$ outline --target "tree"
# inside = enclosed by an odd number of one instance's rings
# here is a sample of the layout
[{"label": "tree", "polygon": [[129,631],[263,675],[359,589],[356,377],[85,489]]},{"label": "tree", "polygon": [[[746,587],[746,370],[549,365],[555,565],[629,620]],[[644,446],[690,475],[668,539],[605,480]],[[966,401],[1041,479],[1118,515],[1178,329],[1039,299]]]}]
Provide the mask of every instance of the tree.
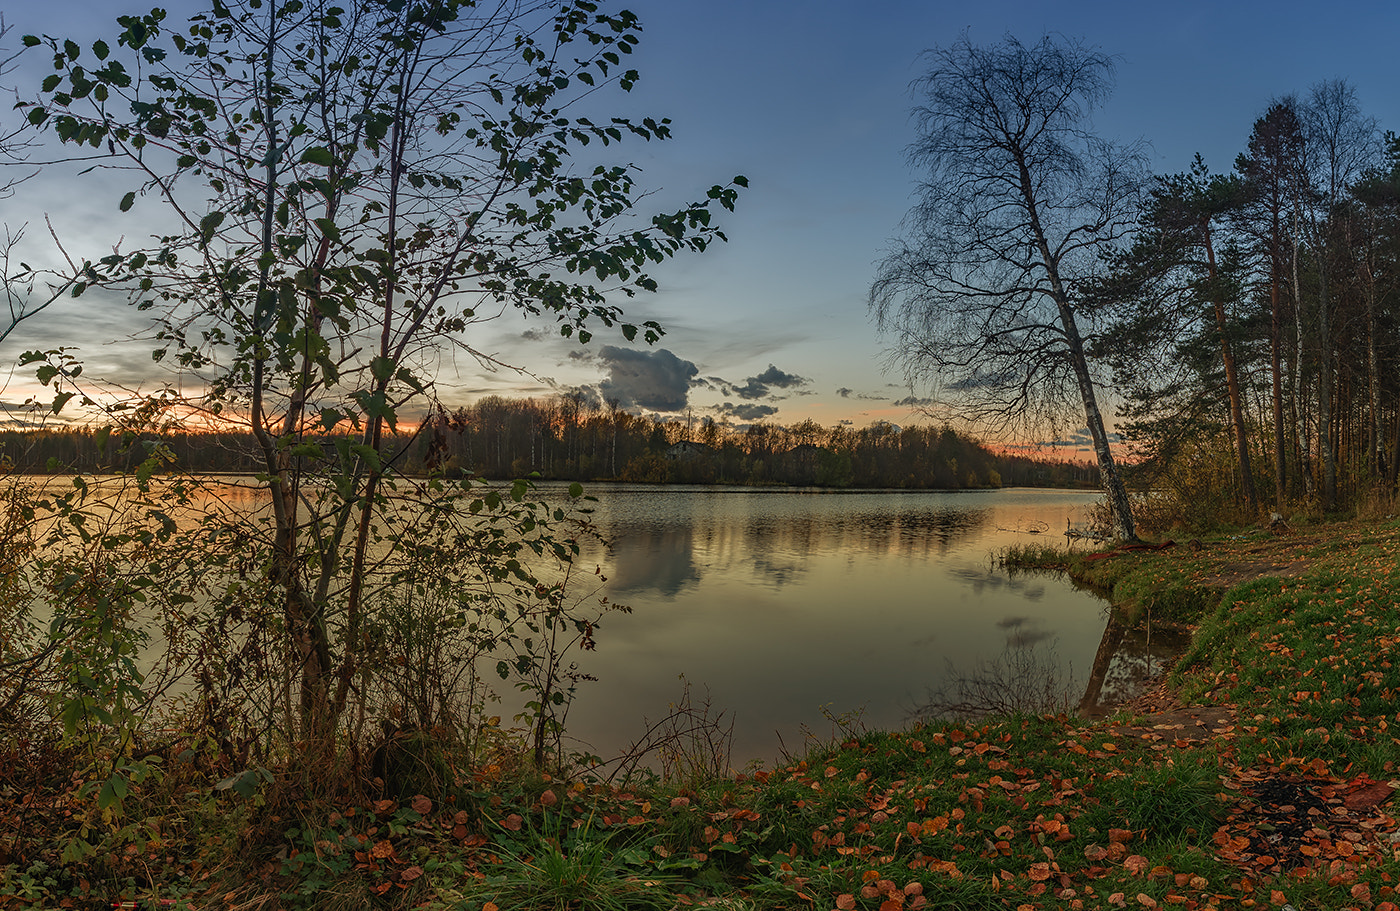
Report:
[{"label": "tree", "polygon": [[951,46],[929,52],[933,68],[916,83],[918,134],[908,156],[925,174],[901,244],[882,262],[869,299],[882,330],[894,336],[893,353],[912,383],[941,382],[940,400],[960,414],[1005,429],[1037,430],[1063,420],[1065,403],[1079,400],[1120,538],[1136,538],[1130,504],[1110,446],[1085,348],[1081,319],[1091,322],[1095,315],[1081,307],[1080,287],[1095,275],[1101,254],[1116,247],[1133,225],[1144,169],[1140,150],[1115,146],[1091,133],[1084,122],[1110,93],[1113,60],[1078,43],[1048,36],[1029,48],[1010,36],[992,47],[974,47],[965,36]]},{"label": "tree", "polygon": [[[1213,335],[1224,377],[1229,419],[1233,434],[1240,493],[1249,514],[1257,513],[1258,503],[1251,464],[1238,357],[1239,329],[1226,307],[1237,304],[1242,292],[1235,245],[1221,242],[1221,227],[1238,203],[1241,193],[1238,179],[1211,174],[1198,154],[1189,173],[1159,177],[1146,200],[1134,245],[1114,260],[1114,270],[1093,293],[1110,303],[1117,303],[1122,316],[1095,351],[1108,359],[1130,396],[1145,414],[1173,407],[1166,389],[1187,388],[1218,402],[1218,386],[1208,381],[1217,373],[1214,357],[1195,377],[1182,377],[1197,365],[1192,353],[1204,336]],[[1188,433],[1198,429],[1190,422],[1171,422]]]},{"label": "tree", "polygon": [[[7,225],[0,243],[0,277],[7,306],[7,314],[0,323],[0,343],[4,342],[22,322],[33,317],[67,293],[76,281],[76,277],[46,274],[14,259],[25,233],[24,227],[12,229]],[[14,197],[17,187],[35,174],[37,169],[28,165],[25,157],[32,143],[26,133],[26,125],[20,117],[12,124],[8,116],[0,122],[0,202]],[[10,75],[20,51],[10,51],[9,37],[13,27],[0,15],[0,80]],[[35,294],[36,285],[42,282],[49,285],[46,291]]]},{"label": "tree", "polygon": [[[98,277],[156,316],[154,359],[174,366],[188,395],[169,390],[133,410],[147,416],[250,430],[272,512],[266,532],[250,517],[215,518],[186,544],[217,580],[235,564],[261,581],[217,589],[215,623],[252,619],[258,633],[279,638],[295,670],[287,737],[313,751],[331,750],[339,726],[359,714],[393,656],[383,654],[394,613],[428,594],[457,613],[458,630],[508,621],[536,631],[515,640],[527,651],[499,667],[529,678],[540,656],[530,651],[566,618],[563,589],[535,577],[521,562],[529,549],[568,562],[567,543],[535,533],[550,520],[517,485],[505,494],[401,476],[405,439],[450,432],[432,384],[433,362],[445,344],[494,364],[471,343],[474,326],[510,310],[556,323],[561,333],[586,343],[599,324],[653,342],[663,331],[654,321],[626,322],[616,299],[658,287],[646,268],[725,237],[711,220],[714,208],[732,209],[743,178],[708,189],[705,199],[651,215],[637,211],[642,195],[633,166],[608,161],[618,142],[669,138],[669,121],[606,116],[603,88],[630,89],[639,76],[621,62],[639,40],[640,24],[632,12],[603,12],[593,0],[364,0],[336,5],[317,0],[213,0],[209,10],[172,29],[163,10],[120,18],[115,45],[28,36],[24,43],[51,50],[54,70],[25,112],[29,123],[136,174],[116,205],[162,223],[163,236],[150,248],[118,251],[93,265]],[[33,354],[60,407],[82,388],[51,352]],[[118,431],[127,428],[125,403],[107,411]]]},{"label": "tree", "polygon": [[1334,306],[1332,260],[1339,238],[1334,235],[1349,186],[1376,163],[1378,131],[1375,119],[1361,115],[1354,87],[1342,80],[1327,80],[1314,85],[1302,110],[1307,163],[1310,167],[1314,205],[1306,207],[1305,229],[1317,261],[1318,276],[1317,315],[1317,347],[1319,355],[1319,447],[1323,465],[1322,492],[1324,509],[1334,509],[1337,497],[1337,461],[1333,435],[1333,395],[1334,371],[1332,328]]},{"label": "tree", "polygon": [[1275,503],[1281,511],[1286,498],[1287,468],[1283,386],[1283,301],[1285,246],[1293,237],[1294,287],[1296,292],[1297,231],[1289,231],[1290,212],[1301,193],[1302,175],[1299,169],[1304,147],[1304,136],[1294,100],[1287,99],[1271,105],[1266,113],[1256,121],[1252,129],[1247,152],[1237,158],[1236,169],[1243,179],[1247,200],[1244,213],[1258,244],[1268,261],[1268,281],[1270,306],[1270,364],[1274,437]]}]

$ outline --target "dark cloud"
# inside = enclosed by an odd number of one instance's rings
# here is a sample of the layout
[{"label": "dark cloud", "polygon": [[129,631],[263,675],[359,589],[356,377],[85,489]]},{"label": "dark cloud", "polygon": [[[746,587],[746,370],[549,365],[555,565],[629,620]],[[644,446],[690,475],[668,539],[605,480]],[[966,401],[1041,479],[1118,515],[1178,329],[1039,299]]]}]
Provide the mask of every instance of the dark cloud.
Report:
[{"label": "dark cloud", "polygon": [[554,333],[547,333],[541,329],[531,328],[521,332],[521,338],[528,341],[542,341],[554,337]]},{"label": "dark cloud", "polygon": [[763,398],[769,396],[773,388],[788,389],[802,386],[810,381],[805,378],[785,372],[770,364],[765,371],[756,376],[748,378],[743,386],[735,386],[734,391],[739,397],[750,400]]},{"label": "dark cloud", "polygon": [[577,398],[580,404],[600,409],[605,403],[600,389],[596,386],[570,386],[561,388],[562,394],[567,397]]},{"label": "dark cloud", "polygon": [[721,404],[717,407],[721,414],[747,421],[757,421],[774,414],[779,410],[773,406],[753,404],[735,404],[726,402]]},{"label": "dark cloud", "polygon": [[775,390],[792,390],[798,395],[812,394],[798,388],[812,382],[807,378],[784,372],[771,363],[767,369],[758,375],[747,378],[742,385],[735,384],[718,377],[707,378],[726,396],[734,395],[747,400],[756,400],[773,396]]},{"label": "dark cloud", "polygon": [[687,406],[691,381],[699,372],[695,364],[679,358],[666,348],[648,351],[605,346],[598,351],[598,358],[607,368],[608,376],[598,384],[598,391],[605,400],[617,400],[621,408],[641,408],[659,412],[680,412]]},{"label": "dark cloud", "polygon": [[917,397],[910,395],[893,402],[893,406],[920,407],[926,407],[936,404],[936,399]]},{"label": "dark cloud", "polygon": [[854,390],[846,387],[842,387],[836,390],[837,394],[843,398],[848,398],[852,394]]},{"label": "dark cloud", "polygon": [[[1082,427],[1065,436],[1058,439],[1046,441],[1040,441],[1034,444],[1038,447],[1050,447],[1093,448],[1093,439],[1087,427]],[[1121,441],[1120,435],[1116,433],[1109,433],[1108,438],[1111,443],[1116,443]]]},{"label": "dark cloud", "polygon": [[44,422],[45,412],[36,412],[33,406],[27,403],[9,402],[0,400],[0,429],[12,429],[25,430],[39,428]]}]

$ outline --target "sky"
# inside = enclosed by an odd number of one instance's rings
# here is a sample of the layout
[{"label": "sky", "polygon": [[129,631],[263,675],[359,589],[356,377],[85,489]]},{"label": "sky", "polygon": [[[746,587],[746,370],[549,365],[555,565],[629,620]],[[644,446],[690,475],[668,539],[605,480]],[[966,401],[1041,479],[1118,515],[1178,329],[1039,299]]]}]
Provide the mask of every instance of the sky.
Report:
[{"label": "sky", "polygon": [[[926,390],[907,387],[866,309],[869,286],[912,201],[916,175],[904,155],[914,136],[910,85],[924,69],[921,52],[967,35],[974,44],[993,44],[1009,33],[1030,44],[1049,32],[1076,39],[1118,58],[1116,90],[1092,121],[1099,134],[1121,141],[1146,140],[1155,172],[1184,172],[1198,151],[1213,171],[1227,171],[1271,99],[1341,77],[1355,85],[1363,111],[1400,132],[1400,3],[1174,2],[1157,3],[997,0],[963,3],[888,0],[633,0],[645,32],[632,64],[643,78],[625,104],[630,112],[672,118],[672,141],[624,146],[658,199],[699,198],[708,187],[742,173],[750,182],[734,214],[722,213],[729,243],[654,269],[662,291],[626,303],[629,318],[659,320],[667,334],[651,348],[599,332],[588,346],[558,338],[553,326],[507,317],[483,328],[474,345],[531,373],[485,372],[475,361],[443,357],[437,377],[446,404],[465,404],[486,394],[545,395],[580,387],[616,399],[639,413],[792,423],[809,418],[825,425],[917,422]],[[119,193],[109,174],[37,178],[0,206],[0,220],[52,254],[46,217],[75,255],[102,255],[131,227],[115,211]],[[92,372],[137,388],[156,382],[146,349],[112,343],[130,331],[130,317],[84,300],[63,302],[0,345],[0,363],[10,363],[25,348],[77,345]],[[50,0],[5,11],[14,35],[35,32],[90,40],[115,34],[114,17],[143,7],[123,0]],[[21,400],[28,388],[18,372],[0,391],[0,402]],[[22,61],[14,82],[41,71]],[[170,4],[172,16],[190,7]]]}]

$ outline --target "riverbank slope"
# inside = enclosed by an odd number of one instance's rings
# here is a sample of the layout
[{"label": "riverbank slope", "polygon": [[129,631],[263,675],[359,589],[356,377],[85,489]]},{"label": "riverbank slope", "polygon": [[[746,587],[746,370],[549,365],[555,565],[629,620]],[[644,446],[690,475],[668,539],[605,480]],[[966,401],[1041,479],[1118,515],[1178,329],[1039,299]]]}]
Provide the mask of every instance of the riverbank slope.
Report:
[{"label": "riverbank slope", "polygon": [[[270,787],[252,801],[200,792],[149,794],[150,819],[135,822],[121,855],[10,865],[1,883],[5,907],[83,906],[94,897],[176,900],[190,907],[553,909],[750,909],[1209,908],[1276,907],[1394,911],[1400,867],[1400,827],[1393,804],[1400,738],[1400,522],[1385,520],[1251,533],[1153,550],[1038,555],[1039,559],[1105,591],[1132,618],[1195,625],[1194,645],[1158,690],[1113,717],[1091,723],[1066,716],[925,725],[902,731],[865,731],[856,717],[832,718],[830,732],[812,731],[804,755],[725,779],[707,775],[718,747],[707,733],[678,731],[666,746],[673,777],[618,786],[513,772],[508,758],[478,764],[431,793],[309,807]],[[30,810],[24,825],[55,818],[54,845],[62,844],[63,819]]]}]

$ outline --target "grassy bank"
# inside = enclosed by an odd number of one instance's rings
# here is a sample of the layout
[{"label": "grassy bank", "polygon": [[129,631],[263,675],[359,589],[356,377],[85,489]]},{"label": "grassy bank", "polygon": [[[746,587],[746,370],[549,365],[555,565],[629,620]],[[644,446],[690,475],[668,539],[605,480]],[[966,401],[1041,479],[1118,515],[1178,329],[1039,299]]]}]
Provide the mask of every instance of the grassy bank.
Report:
[{"label": "grassy bank", "polygon": [[[1158,696],[1103,722],[1036,716],[873,733],[849,722],[803,758],[723,780],[697,775],[620,787],[513,772],[510,760],[466,767],[402,795],[309,805],[276,779],[250,799],[216,791],[172,767],[140,795],[142,810],[121,823],[65,815],[76,787],[57,756],[46,773],[7,783],[1,908],[111,906],[110,901],[168,899],[192,908],[672,909],[804,909],[1261,907],[1395,909],[1400,833],[1390,795],[1399,755],[1400,523],[1388,521],[1252,533],[1154,551],[1031,555],[1103,590],[1140,622],[1194,624],[1195,643]],[[64,861],[64,841],[84,825],[107,832],[103,854]],[[709,757],[697,755],[672,767],[702,768]]]}]

